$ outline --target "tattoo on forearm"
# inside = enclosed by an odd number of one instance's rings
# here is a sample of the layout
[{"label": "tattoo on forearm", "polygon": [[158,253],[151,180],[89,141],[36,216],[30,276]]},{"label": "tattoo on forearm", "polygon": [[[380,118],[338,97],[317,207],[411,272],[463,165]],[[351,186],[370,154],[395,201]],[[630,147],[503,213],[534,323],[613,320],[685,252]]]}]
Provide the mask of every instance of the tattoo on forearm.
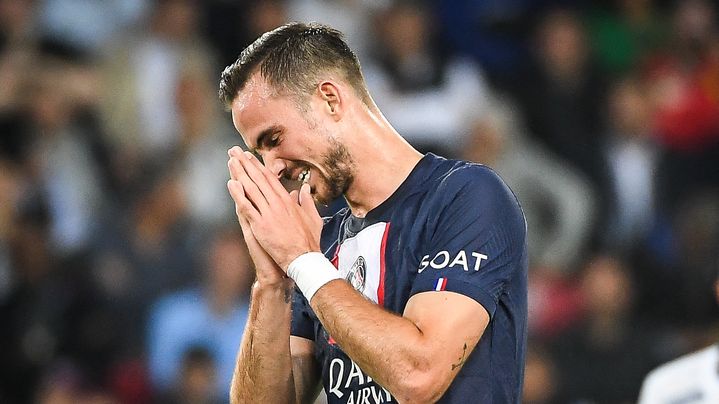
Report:
[{"label": "tattoo on forearm", "polygon": [[452,366],[451,370],[453,371],[458,368],[462,366],[465,362],[466,361],[467,345],[468,344],[464,343],[462,356],[459,358],[457,363],[456,364],[452,364]]},{"label": "tattoo on forearm", "polygon": [[284,290],[284,300],[286,304],[290,303],[292,296],[292,288],[290,287],[286,287]]}]

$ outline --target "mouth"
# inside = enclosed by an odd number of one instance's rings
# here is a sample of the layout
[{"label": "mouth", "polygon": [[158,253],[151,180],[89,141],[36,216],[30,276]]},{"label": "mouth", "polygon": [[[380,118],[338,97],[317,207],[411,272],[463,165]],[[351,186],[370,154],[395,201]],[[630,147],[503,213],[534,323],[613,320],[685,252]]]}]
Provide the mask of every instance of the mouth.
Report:
[{"label": "mouth", "polygon": [[311,173],[309,168],[304,169],[306,170],[301,171],[299,175],[298,176],[297,180],[304,184],[309,183]]}]

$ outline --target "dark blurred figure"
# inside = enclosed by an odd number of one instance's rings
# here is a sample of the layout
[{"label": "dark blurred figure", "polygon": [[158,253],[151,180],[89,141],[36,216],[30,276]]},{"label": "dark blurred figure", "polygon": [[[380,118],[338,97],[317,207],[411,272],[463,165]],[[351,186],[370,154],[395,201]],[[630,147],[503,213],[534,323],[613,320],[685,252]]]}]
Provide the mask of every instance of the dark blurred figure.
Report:
[{"label": "dark blurred figure", "polygon": [[443,0],[436,3],[435,8],[438,19],[442,42],[455,53],[471,56],[485,68],[492,82],[503,87],[511,86],[512,82],[521,74],[522,67],[527,61],[529,56],[527,39],[534,16],[553,1],[543,0],[523,0],[501,1],[471,0]]},{"label": "dark blurred figure", "polygon": [[27,93],[29,97],[27,108],[32,124],[30,151],[28,163],[37,177],[37,185],[47,199],[51,221],[50,236],[56,254],[61,258],[86,251],[97,227],[101,207],[104,203],[104,176],[99,164],[100,156],[95,154],[95,142],[102,136],[91,120],[86,119],[84,108],[92,104],[95,90],[93,86],[96,82],[92,68],[50,56],[46,56],[37,60],[39,66],[33,74],[33,79]]},{"label": "dark blurred figure", "polygon": [[659,1],[653,0],[616,0],[605,2],[598,2],[588,13],[588,27],[591,44],[596,56],[596,61],[601,68],[615,77],[620,77],[637,70],[665,46],[669,35],[668,22]]},{"label": "dark blurred figure", "polygon": [[527,351],[522,399],[522,402],[526,404],[549,404],[558,403],[556,395],[559,388],[559,380],[554,360],[546,349],[538,343],[530,341],[529,348]]},{"label": "dark blurred figure", "polygon": [[223,230],[216,234],[207,250],[204,279],[201,286],[187,289],[163,296],[153,304],[147,325],[147,349],[150,371],[155,389],[159,394],[165,394],[174,389],[183,388],[182,383],[185,378],[182,362],[182,355],[193,347],[203,347],[211,357],[217,374],[212,379],[211,393],[214,398],[229,398],[229,389],[235,363],[235,354],[244,329],[248,310],[249,290],[254,274],[242,236],[233,230]]},{"label": "dark blurred figure", "polygon": [[181,366],[177,378],[174,382],[171,391],[165,396],[156,401],[161,403],[174,404],[218,404],[226,402],[226,397],[217,395],[216,389],[217,381],[217,375],[216,364],[211,353],[206,349],[202,347],[190,347],[183,353]]},{"label": "dark blurred figure", "polygon": [[30,0],[0,0],[0,134],[0,158],[16,164],[21,164],[27,153],[31,121],[24,107],[27,105],[26,87],[32,79],[31,75],[39,49],[39,38],[37,34],[36,9],[35,1]]},{"label": "dark blurred figure", "polygon": [[96,231],[103,198],[103,175],[94,141],[97,131],[87,113],[93,103],[93,69],[68,55],[54,54],[48,49],[38,47],[33,52],[32,63],[21,72],[24,77],[10,112],[23,121],[22,130],[18,131],[21,147],[5,149],[0,164],[4,168],[1,181],[3,185],[2,231],[0,235],[0,260],[4,278],[0,307],[5,324],[1,338],[7,357],[3,361],[12,374],[1,377],[0,399],[7,394],[10,401],[28,402],[27,394],[35,389],[44,368],[59,355],[72,356],[84,370],[93,375],[91,384],[100,385],[104,376],[103,371],[110,354],[113,328],[105,322],[107,313],[88,280],[90,244]]},{"label": "dark blurred figure", "polygon": [[610,168],[613,200],[608,216],[604,244],[610,250],[627,257],[635,279],[643,279],[636,286],[636,307],[645,320],[660,324],[674,321],[682,316],[683,309],[666,295],[675,293],[677,285],[682,284],[681,277],[675,270],[674,260],[676,256],[674,242],[670,241],[673,236],[670,220],[661,210],[662,202],[658,192],[658,170],[662,149],[656,137],[656,127],[647,83],[635,76],[629,76],[615,82],[610,89],[608,104],[608,145],[603,151]]},{"label": "dark blurred figure", "polygon": [[[157,0],[153,4],[148,24],[115,40],[106,49],[102,65],[102,80],[101,105],[103,124],[107,129],[108,142],[113,148],[110,164],[119,184],[117,192],[118,196],[125,196],[133,181],[141,181],[141,172],[148,162],[160,167],[173,159],[173,154],[181,140],[180,119],[177,102],[177,94],[180,83],[193,80],[208,80],[213,72],[214,60],[211,50],[199,34],[200,9],[195,0]],[[207,109],[217,104],[207,104]]]},{"label": "dark blurred figure", "polygon": [[554,352],[562,382],[559,396],[562,402],[625,403],[636,402],[642,378],[657,362],[652,344],[657,339],[648,333],[632,317],[632,307],[634,296],[633,286],[624,263],[616,257],[595,257],[585,269],[582,282],[585,312],[585,319],[579,326],[556,339],[554,343]]},{"label": "dark blurred figure", "polygon": [[203,29],[208,39],[218,53],[218,59],[217,67],[218,71],[235,61],[239,55],[239,51],[256,39],[259,35],[287,22],[286,0],[210,0],[198,2],[203,11]]},{"label": "dark blurred figure", "polygon": [[185,204],[176,170],[169,168],[152,169],[143,177],[146,182],[133,191],[134,198],[131,204],[111,213],[102,224],[104,231],[94,241],[94,260],[92,268],[92,279],[97,289],[119,314],[112,320],[121,325],[123,343],[121,347],[125,354],[136,355],[141,353],[144,345],[143,332],[149,306],[160,296],[187,286],[199,280],[200,271],[196,266],[194,243],[201,241],[191,233]]},{"label": "dark blurred figure", "polygon": [[561,158],[583,173],[593,186],[598,204],[597,222],[600,233],[611,198],[611,189],[608,178],[608,168],[601,151],[605,143],[604,132],[605,80],[592,62],[583,24],[574,12],[560,9],[551,11],[544,16],[538,29],[536,40],[537,47],[533,64],[517,83],[521,87],[517,92],[527,120],[530,133]]},{"label": "dark blurred figure", "polygon": [[656,184],[657,167],[660,150],[656,142],[650,103],[646,87],[637,78],[629,77],[617,82],[611,87],[608,102],[608,122],[607,147],[603,149],[610,168],[614,200],[607,218],[608,224],[605,244],[616,251],[626,253],[646,243],[654,224],[657,213],[656,208],[657,201]]},{"label": "dark blurred figure", "polygon": [[[290,21],[320,22],[331,26],[343,32],[347,43],[358,56],[360,60],[366,60],[377,45],[373,42],[376,34],[376,28],[374,16],[392,5],[404,0],[342,0],[336,1],[320,0],[284,0],[287,8],[287,14]],[[423,8],[428,2],[422,0],[406,2],[419,8]]]},{"label": "dark blurred figure", "polygon": [[39,404],[119,404],[120,402],[114,398],[106,391],[95,388],[87,384],[86,376],[83,373],[75,364],[70,361],[62,361],[50,366],[49,366],[35,397],[35,402]]},{"label": "dark blurred figure", "polygon": [[431,16],[426,9],[412,2],[401,1],[377,15],[378,29],[378,44],[373,48],[372,56],[363,67],[368,86],[386,117],[403,137],[421,152],[432,152],[448,157],[457,157],[462,144],[484,112],[490,96],[489,90],[483,79],[481,70],[469,59],[446,55],[436,42]]},{"label": "dark blurred figure", "polygon": [[227,169],[226,162],[227,150],[242,141],[222,114],[221,107],[216,100],[216,84],[203,75],[195,76],[183,76],[177,84],[175,99],[178,116],[178,143],[174,151],[172,164],[177,166],[180,191],[185,203],[193,232],[204,237],[217,226],[235,220],[234,208],[227,191]]},{"label": "dark blurred figure", "polygon": [[704,187],[719,185],[719,171],[716,166],[719,159],[719,29],[716,22],[716,3],[702,0],[677,1],[673,17],[672,36],[664,54],[656,59],[647,69],[645,75],[650,85],[658,137],[664,149],[659,172],[659,192],[662,210],[671,217],[675,214],[683,195]]},{"label": "dark blurred figure", "polygon": [[[643,383],[639,400],[639,404],[664,404],[690,402],[712,403],[719,402],[719,378],[717,378],[717,365],[719,361],[719,344],[715,342],[711,345],[695,352],[680,357],[655,369],[648,374]],[[719,272],[716,272],[713,289],[715,301],[719,303]],[[715,331],[712,341],[716,341],[718,336]],[[714,256],[718,255],[715,249]],[[705,284],[703,289],[707,289]]]},{"label": "dark blurred figure", "polygon": [[529,137],[516,107],[507,99],[496,98],[488,102],[485,113],[474,126],[470,136],[462,145],[462,158],[488,165],[500,174],[520,200],[527,221],[530,263],[532,268],[541,267],[550,272],[561,274],[571,273],[583,256],[594,221],[594,205],[592,187],[578,171]]},{"label": "dark blurred figure", "polygon": [[10,272],[5,274],[12,282],[6,288],[0,302],[0,316],[3,320],[3,325],[0,329],[0,362],[4,364],[0,369],[0,401],[14,403],[29,402],[36,388],[44,367],[57,353],[59,342],[60,313],[66,304],[67,297],[57,285],[57,267],[52,263],[48,234],[48,216],[45,208],[34,201],[25,201],[25,206],[15,206],[23,209],[19,215],[13,218],[13,232],[8,236],[7,245],[10,261]]},{"label": "dark blurred figure", "polygon": [[719,187],[687,195],[684,199],[674,223],[676,234],[676,243],[678,256],[677,265],[674,269],[677,273],[673,291],[673,301],[681,304],[683,308],[683,321],[686,325],[703,326],[716,320],[719,316],[719,312],[713,292],[705,286],[713,283],[719,261]]},{"label": "dark blurred figure", "polygon": [[109,40],[127,30],[134,28],[134,25],[143,20],[148,7],[151,3],[159,0],[45,0],[40,1],[34,0],[38,4],[42,35],[64,44],[78,48],[90,54],[97,55]]}]

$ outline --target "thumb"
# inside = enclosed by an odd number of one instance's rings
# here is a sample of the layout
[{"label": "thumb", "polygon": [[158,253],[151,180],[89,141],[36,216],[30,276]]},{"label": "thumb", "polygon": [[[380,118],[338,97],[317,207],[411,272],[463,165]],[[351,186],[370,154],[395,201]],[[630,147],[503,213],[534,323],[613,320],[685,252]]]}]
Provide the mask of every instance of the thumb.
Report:
[{"label": "thumb", "polygon": [[311,194],[311,187],[307,184],[303,184],[300,189],[299,194],[299,202],[300,206],[305,213],[309,215],[313,218],[319,218],[321,219],[313,198]]},{"label": "thumb", "polygon": [[299,191],[299,206],[304,224],[309,230],[313,241],[317,243],[316,247],[319,248],[319,244],[323,225],[323,221],[318,211],[311,194],[311,190],[309,184],[303,184]]},{"label": "thumb", "polygon": [[299,205],[299,191],[297,190],[292,190],[289,194],[290,197],[293,202],[297,202]]}]

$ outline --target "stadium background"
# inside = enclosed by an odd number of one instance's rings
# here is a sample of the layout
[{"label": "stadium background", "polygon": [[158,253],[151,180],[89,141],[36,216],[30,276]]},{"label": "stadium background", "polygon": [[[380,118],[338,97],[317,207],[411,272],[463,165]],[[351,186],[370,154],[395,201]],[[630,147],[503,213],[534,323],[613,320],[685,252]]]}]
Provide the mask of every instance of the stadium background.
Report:
[{"label": "stadium background", "polygon": [[655,365],[717,341],[719,313],[712,285],[719,269],[719,30],[716,1],[635,1],[457,0],[398,2],[383,0],[190,1],[181,0],[0,0],[0,403],[78,403],[223,402],[246,313],[251,271],[226,190],[226,148],[241,142],[215,97],[219,72],[258,34],[289,20],[323,21],[342,29],[361,60],[372,94],[392,124],[421,150],[483,162],[495,168],[516,191],[526,211],[530,233],[530,330],[525,389],[525,403],[634,403],[644,376]]}]

